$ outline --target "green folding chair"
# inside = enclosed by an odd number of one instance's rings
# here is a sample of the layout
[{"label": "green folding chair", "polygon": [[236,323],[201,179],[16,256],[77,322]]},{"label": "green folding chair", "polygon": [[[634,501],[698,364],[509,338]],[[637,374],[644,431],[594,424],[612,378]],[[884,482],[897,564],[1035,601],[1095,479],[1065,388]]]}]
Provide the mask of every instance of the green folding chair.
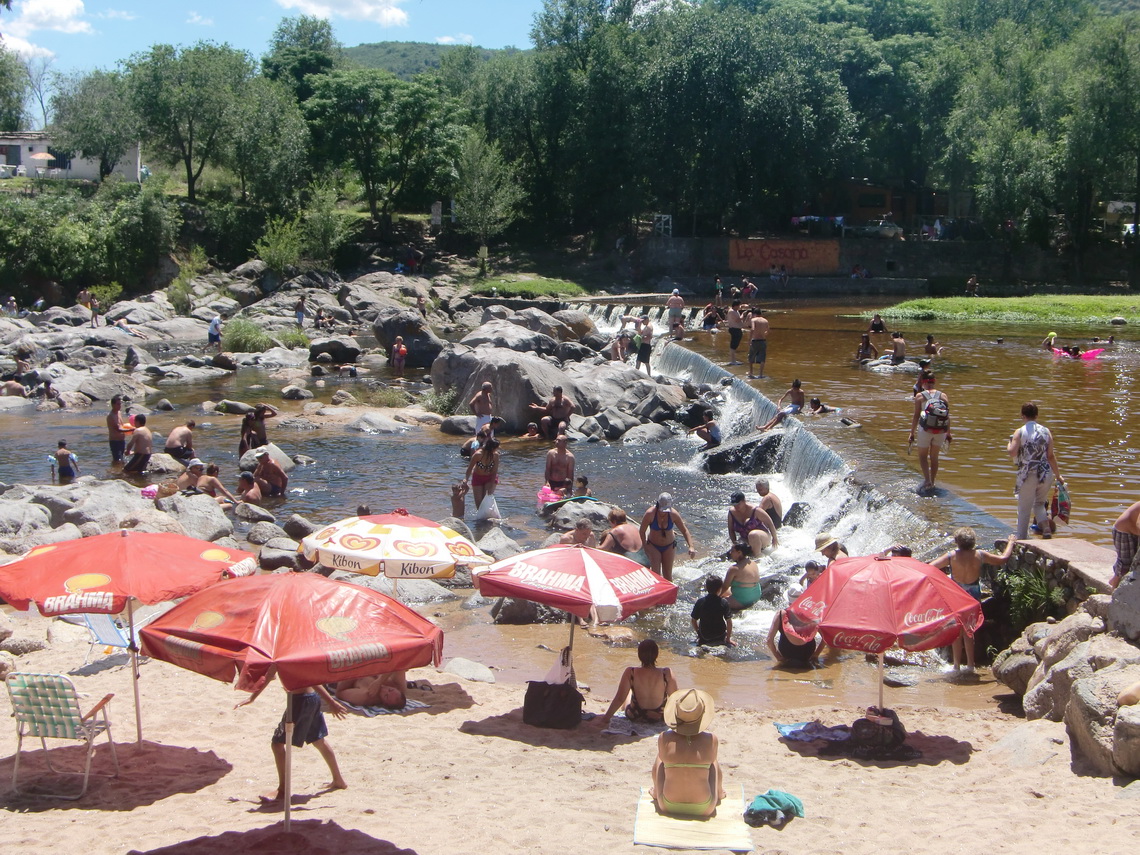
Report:
[{"label": "green folding chair", "polygon": [[[114,775],[98,775],[102,777],[118,777],[119,764],[107,708],[113,694],[108,694],[86,714],[81,712],[78,694],[71,680],[62,675],[18,672],[8,675],[6,681],[14,716],[17,720],[18,745],[13,770],[13,787],[16,793],[20,792],[17,781],[24,736],[39,737],[44,750],[49,770],[56,774],[67,775],[83,775],[83,789],[76,795],[43,794],[49,797],[73,800],[81,798],[86,793],[97,736],[105,732],[110,743],[115,769]],[[68,772],[54,769],[46,744],[46,738],[69,739],[83,741],[86,745],[86,759],[83,772]]]}]

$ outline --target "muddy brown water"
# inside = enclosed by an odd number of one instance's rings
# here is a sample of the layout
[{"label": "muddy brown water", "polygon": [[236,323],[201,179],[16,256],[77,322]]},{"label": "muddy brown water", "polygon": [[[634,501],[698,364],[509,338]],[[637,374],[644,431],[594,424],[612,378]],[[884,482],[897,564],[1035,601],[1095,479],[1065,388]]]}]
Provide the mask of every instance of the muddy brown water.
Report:
[{"label": "muddy brown water", "polygon": [[[950,397],[955,441],[943,458],[938,480],[947,492],[933,497],[918,496],[918,459],[907,454],[913,376],[875,374],[855,367],[851,359],[866,321],[853,315],[882,306],[867,302],[791,301],[773,305],[767,377],[751,384],[775,401],[798,376],[809,398],[816,395],[862,425],[858,430],[842,426],[837,415],[804,419],[804,424],[843,456],[855,475],[913,513],[927,530],[907,531],[930,549],[954,526],[970,522],[994,538],[1014,522],[1013,467],[1004,451],[1007,437],[1020,423],[1020,403],[1031,398],[1041,406],[1041,421],[1055,433],[1059,462],[1073,492],[1074,516],[1066,533],[1109,547],[1111,521],[1136,497],[1137,460],[1130,395],[1140,353],[1128,337],[1092,362],[1055,359],[1038,346],[1047,331],[1056,330],[1066,342],[1084,342],[1111,329],[1062,325],[890,324],[902,327],[915,354],[930,331],[946,348],[935,360],[940,387]],[[829,703],[859,706],[875,701],[877,671],[856,655],[804,674],[773,669],[763,641],[773,611],[758,607],[738,620],[739,648],[723,656],[695,654],[688,644],[687,604],[704,573],[723,568],[713,557],[725,548],[724,517],[727,491],[748,486],[749,476],[707,476],[696,467],[693,441],[679,438],[658,446],[579,445],[574,451],[596,494],[639,514],[660,489],[683,490],[679,503],[699,543],[699,563],[678,570],[683,602],[666,614],[638,618],[633,628],[664,641],[663,663],[676,669],[680,682],[700,684],[726,704],[785,708]],[[363,501],[379,513],[400,506],[433,519],[450,514],[449,484],[464,472],[454,439],[432,431],[412,431],[397,437],[369,436],[331,427],[312,432],[288,432],[270,422],[270,436],[289,452],[310,454],[318,463],[295,470],[288,500],[277,514],[297,512],[323,523],[348,515]],[[0,482],[47,482],[48,454],[62,437],[78,455],[84,473],[110,477],[102,408],[84,414],[1,414]],[[555,650],[566,643],[568,626],[495,626],[483,609],[469,611],[448,604],[426,608],[447,630],[445,655],[470,657],[499,669],[500,680],[540,679],[554,658],[539,645]],[[535,546],[549,533],[534,513],[534,492],[540,482],[544,446],[513,440],[506,442],[502,480],[497,494],[508,534]],[[179,409],[151,418],[158,434],[189,417],[200,400],[225,398],[272,401],[284,417],[302,412],[302,404],[275,401],[283,381],[252,369],[220,383],[161,389]],[[888,689],[887,703],[918,703],[961,708],[984,706],[1005,690],[985,676],[976,682],[947,681],[934,667],[911,667],[915,687]],[[611,693],[624,666],[636,662],[635,652],[577,633],[575,646],[578,677],[600,695]],[[236,480],[237,417],[199,416],[195,443],[202,457],[222,464],[225,482]],[[811,556],[811,532],[789,533],[786,547],[770,560],[773,567],[789,566]],[[727,361],[727,335],[695,333],[685,345],[717,362]],[[353,389],[353,380],[334,381],[313,390],[326,403],[337,388]],[[810,486],[779,483],[787,499]],[[827,486],[813,485],[815,502],[826,502]]]}]

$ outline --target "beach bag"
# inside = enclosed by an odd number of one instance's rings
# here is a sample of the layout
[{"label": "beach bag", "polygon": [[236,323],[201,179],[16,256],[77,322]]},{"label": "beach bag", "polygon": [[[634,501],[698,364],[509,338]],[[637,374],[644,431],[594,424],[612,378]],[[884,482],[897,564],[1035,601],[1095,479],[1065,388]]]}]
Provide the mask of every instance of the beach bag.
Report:
[{"label": "beach bag", "polygon": [[1051,512],[1050,516],[1055,519],[1059,517],[1065,523],[1069,522],[1071,507],[1070,495],[1066,484],[1059,484],[1054,487],[1051,503]]},{"label": "beach bag", "polygon": [[[529,681],[523,704],[523,722],[537,727],[557,729],[572,729],[580,724],[584,698],[577,689],[573,669],[570,663],[570,649],[566,646],[545,681]],[[553,678],[557,682],[549,682]]]},{"label": "beach bag", "polygon": [[493,494],[487,494],[478,508],[476,512],[476,521],[497,520],[502,519],[497,503]]},{"label": "beach bag", "polygon": [[870,706],[867,713],[890,719],[890,724],[880,724],[867,718],[857,719],[851,726],[850,743],[854,746],[874,750],[890,750],[901,746],[905,741],[907,733],[894,710],[886,709],[881,710]]},{"label": "beach bag", "polygon": [[947,431],[949,424],[949,412],[948,403],[942,395],[938,393],[937,397],[933,397],[928,400],[922,414],[921,421],[922,427],[928,431],[935,432]]}]

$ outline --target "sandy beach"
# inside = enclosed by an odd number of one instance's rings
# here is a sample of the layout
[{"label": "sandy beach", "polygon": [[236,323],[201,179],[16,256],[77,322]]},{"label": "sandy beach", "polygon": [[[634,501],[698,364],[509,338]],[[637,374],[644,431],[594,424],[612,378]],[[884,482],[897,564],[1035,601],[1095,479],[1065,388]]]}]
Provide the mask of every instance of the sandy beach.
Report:
[{"label": "sandy beach", "polygon": [[[232,709],[244,692],[154,660],[142,664],[143,746],[137,747],[126,657],[96,654],[95,663],[74,676],[87,708],[108,692],[123,771],[118,779],[96,778],[82,801],[68,802],[11,794],[10,782],[16,732],[10,719],[0,733],[0,773],[6,817],[0,829],[2,851],[114,853],[317,852],[360,853],[616,853],[653,851],[632,843],[635,807],[655,754],[655,739],[603,735],[587,724],[568,732],[532,728],[521,722],[524,685],[472,683],[428,668],[408,673],[432,688],[409,690],[409,697],[430,705],[413,713],[329,720],[330,737],[350,789],[321,793],[328,771],[312,747],[294,752],[294,832],[291,838],[281,836],[281,808],[262,808],[257,797],[275,785],[268,739],[283,709],[284,694],[272,685],[253,706]],[[818,743],[792,747],[780,741],[772,723],[819,719],[826,724],[849,724],[861,711],[847,706],[782,709],[721,708],[714,720],[727,787],[752,796],[774,787],[802,798],[807,814],[779,831],[761,827],[750,831],[756,853],[1011,853],[1131,851],[1140,828],[1140,791],[1109,779],[1085,776],[1071,758],[1063,724],[1028,722],[995,706],[991,709],[962,711],[900,705],[897,710],[922,758],[911,762],[869,762],[819,756]],[[20,658],[20,669],[67,673],[80,667],[86,647],[81,637]],[[21,780],[33,785],[45,770],[41,751],[26,755]],[[587,710],[601,713],[609,699],[608,686],[587,695]],[[96,770],[110,769],[110,756],[103,747],[96,755]],[[79,761],[79,748],[54,749],[59,757]]]}]

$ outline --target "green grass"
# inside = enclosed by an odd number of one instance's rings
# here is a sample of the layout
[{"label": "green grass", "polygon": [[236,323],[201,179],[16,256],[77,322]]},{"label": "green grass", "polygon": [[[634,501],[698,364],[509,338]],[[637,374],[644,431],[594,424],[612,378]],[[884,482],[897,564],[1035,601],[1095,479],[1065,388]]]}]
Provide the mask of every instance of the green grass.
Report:
[{"label": "green grass", "polygon": [[[926,298],[906,301],[880,310],[884,317],[893,320],[926,321],[961,321],[980,320],[1013,323],[1047,323],[1060,322],[1099,325],[1107,324],[1112,317],[1124,317],[1130,325],[1140,324],[1140,294],[1123,296],[1076,295],[991,298],[950,297],[946,298]],[[872,313],[868,312],[862,316],[870,317]]]},{"label": "green grass", "polygon": [[308,348],[311,342],[310,337],[300,329],[296,328],[288,328],[277,332],[274,337],[286,348]]},{"label": "green grass", "polygon": [[439,391],[433,390],[422,395],[419,402],[425,410],[445,416],[450,416],[455,414],[459,404],[458,394],[455,390]]},{"label": "green grass", "polygon": [[412,403],[412,398],[407,392],[399,388],[387,386],[373,386],[363,391],[358,396],[363,403],[375,407],[402,408]]},{"label": "green grass", "polygon": [[242,319],[235,319],[228,322],[224,328],[222,338],[222,347],[224,351],[247,353],[256,353],[268,350],[275,346],[275,341],[258,324]]},{"label": "green grass", "polygon": [[473,281],[471,286],[474,293],[487,296],[516,297],[531,299],[554,296],[580,296],[588,293],[582,286],[566,280],[540,277],[526,277],[513,275],[497,275]]}]

